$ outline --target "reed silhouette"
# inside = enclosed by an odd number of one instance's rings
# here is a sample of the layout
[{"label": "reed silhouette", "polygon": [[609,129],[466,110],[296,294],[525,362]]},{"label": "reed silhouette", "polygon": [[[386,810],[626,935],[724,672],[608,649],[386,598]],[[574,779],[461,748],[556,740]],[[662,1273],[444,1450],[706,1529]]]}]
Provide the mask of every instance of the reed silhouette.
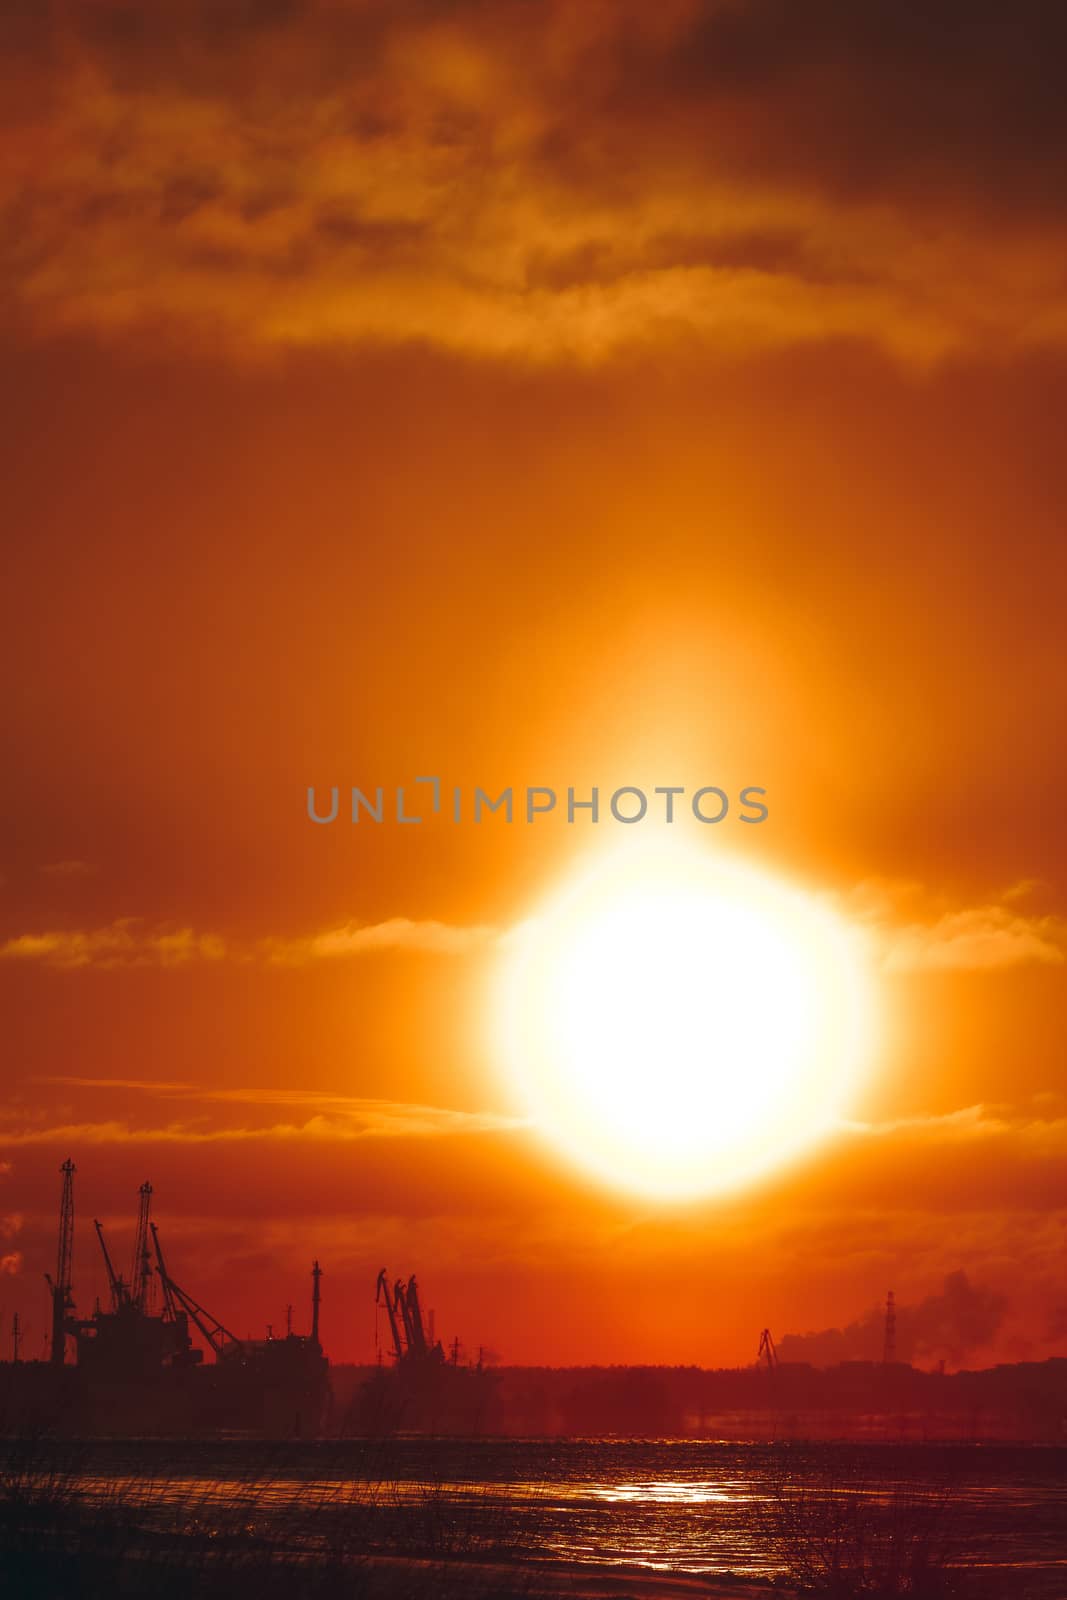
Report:
[{"label": "reed silhouette", "polygon": [[968,1556],[964,1518],[949,1481],[937,1478],[877,1480],[864,1471],[858,1460],[842,1457],[812,1459],[786,1449],[766,1477],[757,1517],[766,1544],[795,1594],[833,1600],[1025,1600],[1024,1588],[1002,1573],[997,1575],[995,1591],[984,1587]]},{"label": "reed silhouette", "polygon": [[111,1478],[95,1473],[91,1446],[25,1437],[4,1442],[0,1459],[0,1592],[27,1600],[115,1600],[116,1596],[164,1600],[242,1600],[390,1600],[426,1594],[445,1600],[508,1600],[526,1591],[520,1572],[494,1570],[487,1558],[503,1559],[509,1550],[507,1507],[503,1505],[474,1506],[469,1495],[456,1500],[442,1484],[427,1483],[406,1494],[388,1472],[387,1451],[377,1444],[380,1471],[354,1482],[307,1483],[295,1493],[285,1445],[264,1453],[257,1470],[239,1484],[199,1481],[177,1490],[172,1480]]}]

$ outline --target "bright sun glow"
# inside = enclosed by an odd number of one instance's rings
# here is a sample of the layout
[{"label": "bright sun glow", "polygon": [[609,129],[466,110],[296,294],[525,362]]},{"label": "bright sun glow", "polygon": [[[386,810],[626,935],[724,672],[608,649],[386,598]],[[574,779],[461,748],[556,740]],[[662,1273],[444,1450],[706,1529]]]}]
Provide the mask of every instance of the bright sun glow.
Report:
[{"label": "bright sun glow", "polygon": [[520,1104],[544,1137],[586,1171],[614,1186],[666,1198],[690,1198],[740,1186],[797,1156],[830,1130],[866,1074],[874,1031],[874,1001],[859,933],[812,895],[696,848],[634,846],[602,859],[571,881],[510,938],[495,989],[496,1044]]}]

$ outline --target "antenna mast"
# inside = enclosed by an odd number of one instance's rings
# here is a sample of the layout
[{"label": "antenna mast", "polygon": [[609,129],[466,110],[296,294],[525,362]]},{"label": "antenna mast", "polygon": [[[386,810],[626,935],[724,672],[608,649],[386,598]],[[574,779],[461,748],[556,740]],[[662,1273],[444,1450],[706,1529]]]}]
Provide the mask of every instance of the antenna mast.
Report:
[{"label": "antenna mast", "polygon": [[63,1365],[65,1356],[66,1326],[68,1313],[73,1309],[72,1290],[72,1259],[74,1218],[73,1177],[76,1167],[69,1157],[62,1165],[63,1183],[60,1208],[56,1280],[48,1279],[52,1295],[52,1328],[50,1352],[51,1365]]},{"label": "antenna mast", "polygon": [[139,1210],[131,1279],[130,1300],[142,1312],[149,1312],[152,1282],[152,1272],[149,1245],[149,1221],[152,1190],[151,1182],[145,1181],[139,1189]]}]

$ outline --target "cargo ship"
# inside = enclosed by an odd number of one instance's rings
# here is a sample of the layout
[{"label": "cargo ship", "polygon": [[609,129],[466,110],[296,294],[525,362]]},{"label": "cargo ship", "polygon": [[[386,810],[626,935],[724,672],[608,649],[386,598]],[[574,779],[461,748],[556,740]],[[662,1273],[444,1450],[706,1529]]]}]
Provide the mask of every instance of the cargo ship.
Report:
[{"label": "cargo ship", "polygon": [[[331,1403],[329,1363],[320,1343],[321,1268],[317,1260],[312,1264],[311,1332],[302,1336],[288,1326],[285,1336],[256,1340],[236,1336],[170,1274],[158,1229],[150,1216],[152,1185],[146,1182],[140,1188],[133,1270],[128,1281],[116,1271],[100,1221],[94,1224],[107,1275],[109,1298],[106,1307],[98,1301],[89,1317],[78,1316],[72,1289],[74,1226],[74,1162],[63,1163],[56,1275],[47,1275],[52,1310],[49,1360],[0,1362],[0,1432],[58,1433],[77,1436],[121,1436],[247,1434],[276,1438],[315,1437],[326,1427]],[[192,1328],[200,1334],[205,1349],[193,1343]]]}]

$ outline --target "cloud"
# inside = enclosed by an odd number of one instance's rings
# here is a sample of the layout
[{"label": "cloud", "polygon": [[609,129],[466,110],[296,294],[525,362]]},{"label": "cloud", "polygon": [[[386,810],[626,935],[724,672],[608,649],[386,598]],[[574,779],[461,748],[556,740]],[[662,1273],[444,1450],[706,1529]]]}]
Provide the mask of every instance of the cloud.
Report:
[{"label": "cloud", "polygon": [[[903,1133],[942,1140],[970,1139],[1002,1134],[1012,1129],[1031,1125],[1027,1123],[1012,1122],[1007,1116],[998,1115],[981,1103],[947,1113],[904,1117],[874,1122],[848,1121],[842,1124],[844,1130],[861,1135],[873,1137],[886,1137]],[[1067,1122],[1041,1123],[1043,1127],[1067,1127]]]},{"label": "cloud", "polygon": [[38,1081],[71,1088],[136,1090],[156,1099],[267,1109],[281,1107],[312,1113],[300,1119],[248,1127],[205,1126],[202,1117],[149,1126],[113,1119],[49,1126],[16,1126],[0,1132],[0,1136],[7,1145],[139,1143],[213,1143],[319,1139],[345,1142],[369,1139],[424,1139],[513,1131],[525,1125],[522,1119],[494,1112],[461,1110],[379,1098],[340,1095],[299,1089],[244,1087],[212,1089],[186,1083],[165,1082],[157,1084],[135,1079],[52,1076]]},{"label": "cloud", "polygon": [[[358,958],[377,953],[415,953],[449,956],[467,955],[513,936],[516,930],[500,930],[483,924],[459,925],[428,919],[392,917],[376,923],[346,922],[299,937],[269,936],[244,942],[186,927],[149,926],[143,919],[123,918],[98,929],[21,934],[0,945],[0,961],[27,961],[64,969],[110,968],[148,966],[177,967],[226,961],[294,967]],[[1067,920],[1054,915],[1028,916],[1016,905],[1036,886],[1028,881],[1003,891],[1003,904],[926,912],[927,895],[921,884],[867,880],[839,901],[846,913],[864,924],[873,936],[875,957],[886,971],[963,970],[986,971],[1032,964],[1059,965],[1067,958]]]},{"label": "cloud", "polygon": [[930,361],[956,350],[1065,342],[1059,161],[1066,119],[1052,64],[1058,57],[1056,8],[1024,0],[1008,15],[989,0],[952,10],[953,23],[888,1],[813,0],[801,9],[784,0],[598,4],[385,0],[349,5],[297,0],[262,7],[165,3],[137,11],[125,0],[14,9],[5,81],[7,289],[11,304],[39,327],[220,337],[255,346],[425,342],[493,358],[597,360],[626,347],[696,342],[725,350],[861,338],[908,360]]},{"label": "cloud", "polygon": [[135,1126],[116,1120],[60,1124],[0,1132],[4,1144],[16,1147],[25,1146],[127,1144],[215,1144],[320,1140],[342,1143],[371,1139],[402,1138],[504,1132],[523,1126],[518,1120],[491,1113],[471,1113],[430,1107],[385,1105],[340,1116],[314,1116],[301,1121],[250,1127],[206,1127],[197,1124],[177,1122],[159,1126]]},{"label": "cloud", "polygon": [[104,1077],[100,1076],[86,1077],[65,1074],[41,1075],[37,1081],[44,1084],[93,1089],[108,1088],[140,1090],[159,1096],[167,1097],[173,1094],[181,1096],[186,1094],[209,1095],[223,1092],[205,1089],[189,1083],[173,1081],[151,1081],[121,1077]]},{"label": "cloud", "polygon": [[998,898],[1000,903],[1007,904],[1026,899],[1039,890],[1045,889],[1049,886],[1042,880],[1034,878],[1025,878],[1009,886],[1001,892]]},{"label": "cloud", "polygon": [[15,1251],[0,1256],[0,1274],[15,1276],[21,1271],[23,1261],[22,1252]]},{"label": "cloud", "polygon": [[59,968],[110,968],[136,966],[176,967],[199,961],[221,961],[227,953],[224,941],[214,934],[197,934],[190,928],[145,929],[138,919],[123,918],[105,927],[87,931],[50,931],[16,936],[0,945],[0,960],[37,962]]},{"label": "cloud", "polygon": [[40,869],[41,875],[53,879],[66,880],[96,876],[99,870],[95,865],[78,860],[64,860],[42,865]]},{"label": "cloud", "polygon": [[[216,932],[149,924],[141,918],[123,918],[96,929],[18,934],[0,945],[0,961],[26,961],[63,969],[112,968],[146,966],[177,967],[226,961],[282,967],[302,967],[384,953],[413,953],[448,956],[464,956],[512,938],[518,930],[395,916],[372,924],[349,920],[309,934],[292,937],[273,935],[240,942]],[[974,907],[953,908],[935,900],[920,882],[866,879],[846,894],[831,896],[833,903],[870,935],[873,958],[889,973],[936,971],[991,971],[1031,965],[1059,966],[1067,959],[1067,919],[1054,914],[1027,914],[1021,903],[1045,886],[1030,878],[1003,889],[995,901]]]},{"label": "cloud", "polygon": [[106,969],[147,966],[176,967],[225,961],[258,961],[273,965],[301,966],[320,961],[353,958],[370,953],[405,951],[435,954],[462,954],[480,947],[494,937],[493,930],[481,926],[463,927],[396,917],[377,924],[348,923],[305,937],[289,939],[270,937],[242,945],[213,932],[197,932],[190,928],[148,927],[142,919],[123,918],[98,929],[74,931],[53,931],[18,935],[0,945],[0,960],[35,962],[60,969]]},{"label": "cloud", "polygon": [[1018,905],[1041,886],[1037,880],[1024,880],[1003,890],[997,900],[980,906],[965,908],[928,907],[928,894],[919,883],[876,880],[866,881],[844,899],[845,909],[866,923],[875,936],[879,959],[884,969],[891,972],[951,970],[987,971],[1030,965],[1061,965],[1067,958],[1067,919],[1053,914],[1027,915]]},{"label": "cloud", "polygon": [[910,1159],[938,1157],[946,1163],[951,1159],[966,1163],[980,1158],[1007,1171],[1009,1163],[1031,1167],[1034,1173],[1043,1164],[1057,1165],[1067,1157],[1067,1118],[1062,1115],[1041,1116],[1017,1111],[1009,1107],[977,1104],[946,1113],[914,1115],[871,1122],[844,1120],[839,1126],[844,1137],[862,1142],[852,1148],[861,1151],[863,1141],[883,1145],[887,1159],[894,1150]]},{"label": "cloud", "polygon": [[889,937],[884,962],[889,971],[936,969],[987,970],[1033,964],[1062,964],[1067,956],[1067,920],[1052,916],[1033,918],[1018,915],[1001,906],[988,906],[946,914],[929,926],[913,925],[897,931]]},{"label": "cloud", "polygon": [[366,925],[350,922],[303,939],[269,939],[261,941],[257,947],[260,955],[270,963],[285,965],[305,965],[312,962],[345,958],[373,952],[405,950],[437,954],[462,954],[482,946],[495,937],[494,930],[484,926],[459,927],[432,920],[416,921],[405,918],[392,918],[378,924]]}]

